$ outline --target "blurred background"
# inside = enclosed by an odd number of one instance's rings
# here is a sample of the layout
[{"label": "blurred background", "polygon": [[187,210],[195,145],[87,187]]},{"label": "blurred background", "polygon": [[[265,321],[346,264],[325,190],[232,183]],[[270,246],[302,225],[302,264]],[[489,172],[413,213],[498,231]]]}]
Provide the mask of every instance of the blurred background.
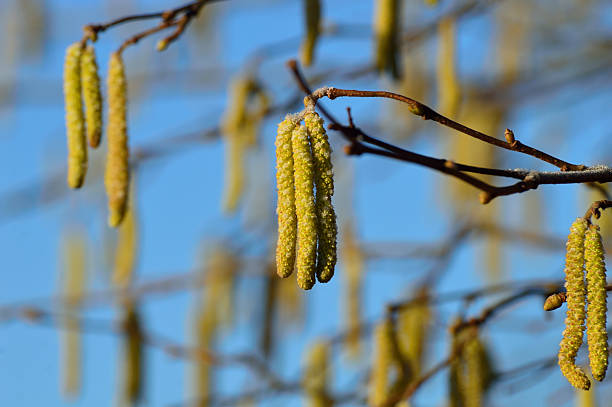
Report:
[{"label": "blurred background", "polygon": [[[303,293],[293,277],[279,280],[274,270],[276,187],[274,145],[276,127],[286,114],[303,110],[302,94],[284,63],[291,58],[303,58],[306,1],[230,0],[208,4],[181,37],[164,52],[155,51],[162,34],[149,37],[124,51],[128,85],[128,127],[132,174],[129,216],[116,231],[108,227],[103,177],[106,139],[98,150],[90,150],[88,175],[82,190],[67,188],[62,69],[65,47],[81,39],[83,26],[135,14],[163,11],[183,4],[173,0],[2,0],[0,7],[0,248],[0,404],[8,406],[119,405],[181,406],[232,405],[369,405],[381,345],[372,339],[386,320],[393,324],[402,353],[406,342],[411,374],[390,368],[386,381],[409,385],[449,356],[453,339],[448,327],[530,287],[536,289],[482,324],[477,335],[488,349],[491,363],[483,405],[572,405],[576,394],[558,370],[556,355],[563,328],[564,311],[543,312],[544,293],[561,287],[565,241],[571,223],[607,191],[580,185],[550,185],[480,205],[476,189],[422,167],[374,156],[344,156],[344,139],[330,130],[336,187],[334,202],[339,224],[339,260],[333,280]],[[394,91],[412,97],[469,126],[500,139],[508,126],[520,141],[572,163],[590,165],[610,163],[612,40],[612,3],[589,0],[534,1],[530,0],[397,1],[397,40],[377,66],[377,9],[388,0],[321,0],[321,31],[305,75],[312,86]],[[346,98],[320,102],[344,122],[349,105],[357,126],[371,135],[419,153],[473,165],[500,168],[556,169],[529,156],[503,151],[414,116],[400,103],[389,100]],[[100,34],[95,46],[103,84],[110,54],[126,39],[159,23],[158,19],[121,24]],[[412,406],[453,406],[445,368],[417,388]],[[602,407],[612,394],[608,378],[593,389]],[[604,213],[599,223],[606,238],[612,234],[612,215]],[[247,118],[237,127],[230,119],[242,108]],[[257,84],[247,99],[241,94],[245,83]],[[511,180],[484,178],[499,186]],[[409,304],[389,312],[388,304]]]}]

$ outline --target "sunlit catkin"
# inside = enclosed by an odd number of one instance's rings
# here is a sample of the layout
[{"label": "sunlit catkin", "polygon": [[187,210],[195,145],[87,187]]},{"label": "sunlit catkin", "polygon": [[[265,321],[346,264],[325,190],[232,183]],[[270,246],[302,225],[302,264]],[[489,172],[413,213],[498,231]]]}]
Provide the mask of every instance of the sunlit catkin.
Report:
[{"label": "sunlit catkin", "polygon": [[376,5],[374,31],[376,39],[375,60],[378,72],[387,71],[394,77],[398,77],[399,37],[400,0],[376,0]]},{"label": "sunlit catkin", "polygon": [[373,357],[369,387],[368,402],[368,406],[379,406],[386,401],[389,393],[389,373],[392,367],[394,355],[393,354],[393,326],[390,320],[386,319],[375,327],[373,337]]},{"label": "sunlit catkin", "polygon": [[225,135],[225,166],[224,194],[222,202],[223,211],[230,214],[236,210],[243,195],[245,180],[245,141],[242,140],[239,133],[229,133]]},{"label": "sunlit catkin", "polygon": [[315,283],[317,240],[317,219],[314,195],[314,164],[307,130],[305,126],[299,125],[292,131],[292,139],[294,170],[295,196],[295,203],[298,226],[297,241],[297,257],[296,264],[298,285],[305,290],[311,289]]},{"label": "sunlit catkin", "polygon": [[419,377],[421,373],[423,360],[426,353],[426,345],[428,342],[428,338],[431,313],[428,296],[429,296],[427,287],[422,287],[414,294],[414,299],[415,303],[403,308],[398,315],[398,337],[399,347],[403,358],[409,364],[410,372],[412,378]]},{"label": "sunlit catkin", "polygon": [[279,124],[275,143],[276,149],[276,165],[277,169],[276,173],[278,197],[277,207],[278,225],[278,237],[276,251],[276,261],[277,273],[280,277],[285,278],[292,274],[295,264],[295,257],[297,233],[297,222],[295,198],[294,177],[294,163],[292,141],[292,133],[296,125],[292,118],[288,117]]},{"label": "sunlit catkin", "polygon": [[310,137],[314,167],[314,174],[316,190],[315,201],[317,220],[318,246],[316,273],[319,282],[328,282],[333,276],[337,258],[337,235],[338,231],[335,212],[332,203],[332,198],[334,190],[333,172],[331,158],[331,149],[322,119],[318,114],[313,112],[305,115],[304,121]]},{"label": "sunlit catkin", "polygon": [[305,358],[305,367],[304,371],[303,384],[307,399],[306,405],[312,407],[329,407],[333,406],[333,400],[329,397],[328,390],[331,384],[330,363],[330,352],[329,343],[323,342],[316,342],[308,349]]},{"label": "sunlit catkin", "polygon": [[585,373],[576,365],[575,360],[583,339],[585,316],[585,295],[584,270],[584,244],[587,222],[584,218],[579,218],[572,224],[566,247],[565,278],[565,285],[567,293],[567,310],[563,334],[558,357],[558,362],[562,373],[573,386],[579,389],[588,390],[590,386],[590,382]]},{"label": "sunlit catkin", "polygon": [[132,202],[126,213],[124,220],[118,228],[118,236],[116,248],[113,274],[112,279],[113,283],[118,288],[126,288],[132,282],[137,255],[138,245],[138,229],[137,222],[134,211],[136,211]]},{"label": "sunlit catkin", "polygon": [[492,380],[492,373],[491,360],[487,349],[478,334],[475,328],[471,337],[464,344],[462,352],[465,365],[465,376],[463,380],[464,386],[463,394],[464,396],[464,407],[479,407],[484,405],[484,400],[485,392],[489,386]]},{"label": "sunlit catkin", "polygon": [[89,145],[93,148],[98,147],[101,138],[102,128],[102,101],[100,81],[98,73],[98,66],[96,60],[95,51],[93,46],[87,46],[83,52],[80,70],[81,78],[81,82],[87,127],[87,138]]},{"label": "sunlit catkin", "polygon": [[81,69],[82,47],[80,43],[76,43],[69,46],[66,51],[64,66],[64,74],[63,83],[65,102],[65,117],[67,136],[68,158],[68,170],[67,181],[70,188],[80,188],[83,184],[87,169],[87,150],[83,109],[81,90]]},{"label": "sunlit catkin", "polygon": [[111,227],[117,227],[123,219],[126,211],[129,185],[129,155],[127,133],[127,102],[126,98],[127,86],[123,62],[120,53],[112,53],[108,73],[108,120],[107,131],[108,149],[105,173],[105,185],[108,198],[109,217],[108,222]]},{"label": "sunlit catkin", "polygon": [[457,64],[456,59],[456,49],[455,45],[456,39],[456,25],[454,20],[450,18],[443,18],[438,25],[438,34],[439,38],[437,66],[438,90],[438,108],[441,114],[454,118],[457,114],[460,100],[460,88],[457,76],[456,69]]},{"label": "sunlit catkin", "polygon": [[359,355],[361,334],[361,316],[363,275],[365,259],[364,254],[356,238],[353,223],[346,223],[343,228],[341,250],[342,263],[344,268],[343,273],[346,282],[343,286],[345,325],[347,333],[346,344],[347,350],[350,356],[354,358]]},{"label": "sunlit catkin", "polygon": [[302,44],[301,51],[301,60],[304,66],[309,66],[312,64],[315,46],[320,32],[321,8],[320,0],[303,0],[305,21],[305,37]]},{"label": "sunlit catkin", "polygon": [[594,378],[599,381],[603,380],[605,376],[608,364],[608,339],[606,327],[607,321],[607,307],[606,274],[602,241],[599,229],[596,225],[590,225],[586,233],[585,244],[586,277],[587,285],[587,301],[588,301],[586,326],[587,332],[587,339],[591,371]]},{"label": "sunlit catkin", "polygon": [[141,398],[143,383],[143,367],[144,363],[143,346],[143,339],[142,325],[140,315],[134,304],[129,303],[125,305],[123,320],[123,337],[122,373],[121,377],[122,383],[122,388],[121,399],[133,405],[137,403]]}]

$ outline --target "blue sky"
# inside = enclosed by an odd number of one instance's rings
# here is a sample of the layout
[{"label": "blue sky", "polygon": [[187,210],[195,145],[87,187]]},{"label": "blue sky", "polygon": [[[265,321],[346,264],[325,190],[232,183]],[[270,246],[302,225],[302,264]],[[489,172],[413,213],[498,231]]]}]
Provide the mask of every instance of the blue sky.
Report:
[{"label": "blue sky", "polygon": [[[157,11],[182,3],[174,1],[82,1],[45,0],[44,47],[32,56],[22,54],[18,24],[14,31],[4,23],[2,46],[7,55],[12,41],[17,44],[17,63],[0,62],[0,83],[14,82],[13,98],[0,101],[0,197],[15,197],[11,192],[30,185],[34,193],[23,201],[34,206],[7,217],[11,202],[0,202],[1,287],[0,305],[53,297],[58,291],[62,264],[60,253],[62,237],[74,228],[86,231],[89,247],[89,287],[93,290],[108,287],[108,269],[104,266],[103,237],[108,234],[104,193],[100,176],[103,150],[91,153],[91,171],[83,191],[62,191],[59,199],[46,204],[43,180],[64,171],[66,154],[61,84],[64,47],[80,39],[82,26],[136,12]],[[156,39],[146,39],[124,53],[129,87],[129,132],[131,149],[172,144],[171,139],[216,126],[225,109],[228,80],[239,71],[255,49],[277,41],[299,37],[302,31],[301,1],[230,1],[215,5],[203,31],[189,30],[163,54],[154,50]],[[204,244],[225,239],[236,245],[245,241],[256,255],[269,248],[274,224],[274,138],[276,125],[285,114],[268,116],[261,129],[260,151],[249,158],[260,163],[249,176],[247,202],[234,217],[221,212],[224,145],[217,139],[188,146],[142,164],[135,175],[141,245],[137,269],[137,282],[193,271]],[[419,167],[370,156],[346,158],[342,153],[343,140],[331,133],[338,187],[335,201],[341,222],[352,218],[362,242],[441,242],[452,232],[457,220],[451,205],[440,198],[450,183],[441,175]],[[69,403],[60,392],[60,336],[57,329],[16,320],[0,321],[0,404],[10,406],[108,405],[116,403],[121,339],[113,335],[84,333],[83,392]],[[610,162],[609,122],[606,115],[610,100],[609,82],[597,76],[587,81],[523,100],[507,112],[506,121],[524,143],[539,146],[564,159],[589,165]],[[494,345],[501,370],[556,353],[562,330],[563,311],[544,316],[539,297],[521,303],[488,325],[482,334]],[[298,377],[302,351],[313,339],[330,337],[341,330],[343,267],[340,263],[333,281],[302,295],[307,305],[304,325],[284,332],[272,367],[290,380]],[[406,297],[412,284],[431,266],[423,260],[369,260],[364,285],[364,318],[371,321],[383,315],[385,303]],[[185,362],[148,348],[144,405],[158,406],[174,405],[188,399],[188,370]],[[189,323],[194,305],[193,289],[145,300],[141,305],[147,329],[184,344],[189,343]],[[490,75],[493,22],[490,15],[461,20],[458,50],[460,76],[472,80]],[[563,240],[572,221],[586,209],[585,188],[573,186],[543,187],[534,192],[544,204],[538,230]],[[562,278],[563,252],[540,251],[525,244],[503,243],[504,281]],[[483,287],[483,238],[475,238],[459,248],[435,291],[440,293]],[[367,34],[351,38],[325,38],[319,47],[317,63],[307,74],[369,62],[372,46]],[[239,286],[238,320],[234,329],[223,333],[218,351],[228,354],[258,350],[248,294],[258,289],[258,280],[246,278]],[[519,392],[500,384],[492,405],[545,405],[555,392],[569,397],[572,392],[556,368]],[[392,137],[385,124],[392,101],[341,99],[324,104],[340,118],[350,104],[358,125],[383,139]],[[277,103],[291,97],[297,89],[283,63],[298,53],[298,45],[264,62],[258,73]],[[371,21],[372,1],[324,0],[325,21],[368,28]],[[526,196],[519,195],[493,201],[500,225],[525,227]],[[441,156],[447,153],[445,136],[429,121],[407,146],[420,153]],[[458,310],[457,302],[437,307],[434,338],[427,365],[442,359],[448,346],[444,326]],[[105,72],[109,54],[128,35],[147,26],[137,22],[102,34],[96,46],[101,72]],[[339,394],[351,389],[358,371],[339,351],[334,357],[335,389]],[[241,368],[219,371],[218,382],[221,394],[234,394],[254,382]],[[439,375],[418,392],[415,406],[443,406],[446,375]],[[389,81],[368,75],[355,79],[334,77],[325,85],[363,89],[390,87]],[[551,169],[528,157],[504,153],[504,167]],[[414,7],[403,17],[408,27],[434,17],[439,10]],[[86,310],[86,317],[110,322],[119,316],[111,301],[107,305]],[[274,397],[260,405],[301,405],[299,395]],[[13,14],[15,0],[0,3],[0,21]],[[425,54],[430,66],[435,58],[435,40],[426,40]],[[244,226],[255,209],[255,227]],[[485,303],[480,302],[469,308],[475,314]],[[605,384],[598,390],[602,396],[611,393]],[[596,21],[606,22],[605,8]],[[255,208],[247,203],[257,198]]]}]

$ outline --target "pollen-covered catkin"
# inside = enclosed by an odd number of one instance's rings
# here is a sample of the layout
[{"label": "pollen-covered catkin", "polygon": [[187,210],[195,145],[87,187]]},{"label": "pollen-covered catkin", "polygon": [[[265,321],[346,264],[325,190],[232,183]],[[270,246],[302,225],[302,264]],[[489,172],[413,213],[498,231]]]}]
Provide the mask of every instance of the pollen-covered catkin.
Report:
[{"label": "pollen-covered catkin", "polygon": [[105,173],[105,185],[108,198],[109,215],[108,222],[111,227],[117,227],[123,219],[126,211],[129,185],[129,155],[127,135],[127,102],[126,97],[127,87],[123,61],[119,53],[113,53],[111,56],[108,75],[108,110],[109,108],[107,131],[108,149]]},{"label": "pollen-covered catkin", "polygon": [[276,251],[276,259],[277,273],[280,277],[285,278],[292,274],[295,264],[295,257],[297,233],[297,223],[295,199],[294,176],[294,163],[292,141],[292,133],[296,125],[292,118],[288,117],[279,124],[275,143],[276,149],[277,173],[276,171],[278,198],[277,208],[278,224],[278,237]]},{"label": "pollen-covered catkin", "polygon": [[376,0],[375,24],[374,29],[376,40],[375,58],[376,66],[379,72],[386,71],[390,72],[393,77],[397,77],[399,72],[397,59],[399,55],[398,39],[399,35],[400,0]]},{"label": "pollen-covered catkin", "polygon": [[315,112],[306,114],[304,120],[310,137],[314,166],[314,173],[316,190],[315,201],[317,220],[318,244],[316,274],[319,282],[328,282],[333,276],[337,258],[337,230],[336,215],[332,203],[332,198],[334,191],[333,172],[331,158],[331,149],[322,118]]},{"label": "pollen-covered catkin", "polygon": [[563,374],[574,387],[585,390],[589,389],[590,381],[584,372],[576,365],[575,360],[583,339],[585,316],[585,297],[584,268],[584,244],[587,222],[584,218],[579,218],[572,224],[566,247],[565,280],[565,286],[567,293],[567,310],[564,329],[558,357],[558,363]]},{"label": "pollen-covered catkin", "polygon": [[330,354],[330,350],[329,343],[325,342],[315,342],[307,351],[305,361],[305,367],[303,381],[304,390],[308,398],[307,405],[311,407],[331,407],[333,402],[328,393],[328,389],[330,385],[330,368],[329,364]]},{"label": "pollen-covered catkin", "polygon": [[96,60],[95,51],[93,46],[88,46],[83,52],[80,71],[81,77],[81,83],[85,108],[85,114],[87,126],[87,139],[90,146],[94,148],[99,147],[102,131],[102,101],[100,81],[98,73],[98,66]]},{"label": "pollen-covered catkin", "polygon": [[81,71],[82,47],[80,43],[75,43],[67,47],[64,64],[64,74],[63,83],[65,102],[65,116],[67,136],[68,158],[68,169],[67,182],[70,188],[80,188],[83,184],[87,169],[87,152],[84,117],[81,90]]},{"label": "pollen-covered catkin", "polygon": [[298,285],[305,290],[311,289],[315,283],[317,240],[317,220],[314,196],[314,164],[307,130],[305,126],[300,125],[295,127],[292,133],[292,140],[295,190],[295,209],[298,223],[297,242],[297,259],[296,264]]},{"label": "pollen-covered catkin", "polygon": [[309,66],[312,64],[315,46],[320,32],[321,8],[320,0],[303,0],[304,8],[306,34],[301,47],[301,60],[304,66]]},{"label": "pollen-covered catkin", "polygon": [[598,226],[594,225],[590,225],[586,233],[585,244],[586,277],[587,285],[587,340],[589,352],[589,357],[592,375],[596,380],[601,381],[604,379],[608,364],[608,339],[606,327],[607,321],[607,308],[606,273],[604,258],[604,251],[601,237]]}]

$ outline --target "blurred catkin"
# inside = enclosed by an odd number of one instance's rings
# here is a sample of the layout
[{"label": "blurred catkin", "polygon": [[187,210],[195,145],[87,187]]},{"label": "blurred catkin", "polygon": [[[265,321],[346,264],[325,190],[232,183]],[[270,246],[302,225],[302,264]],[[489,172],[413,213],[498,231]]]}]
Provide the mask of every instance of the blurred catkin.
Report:
[{"label": "blurred catkin", "polygon": [[308,349],[305,358],[305,365],[303,381],[303,385],[307,399],[306,405],[310,407],[333,407],[333,401],[329,395],[328,390],[331,385],[330,348],[329,343],[325,342],[316,342]]},{"label": "blurred catkin", "polygon": [[224,188],[222,204],[223,211],[230,214],[236,210],[243,195],[245,182],[245,144],[238,133],[231,133],[225,135],[225,173]]},{"label": "blurred catkin", "polygon": [[320,0],[303,0],[305,23],[305,36],[302,43],[301,50],[301,61],[304,66],[310,66],[313,61],[314,51],[318,37],[320,33],[321,8],[321,4]]},{"label": "blurred catkin", "polygon": [[85,114],[87,126],[87,139],[90,146],[94,148],[99,147],[102,131],[102,101],[100,79],[98,73],[98,66],[96,60],[94,47],[90,45],[83,52],[80,69],[83,98],[85,109]]},{"label": "blurred catkin", "polygon": [[415,302],[408,307],[401,309],[398,315],[398,343],[403,358],[409,365],[411,378],[418,378],[421,374],[423,361],[426,355],[426,346],[428,342],[431,313],[429,302],[429,294],[427,286],[422,286],[417,289],[413,297]]},{"label": "blurred catkin", "polygon": [[292,139],[294,170],[295,196],[295,209],[298,223],[297,244],[297,257],[296,264],[298,285],[305,290],[311,289],[315,283],[317,240],[317,220],[314,195],[314,164],[307,130],[305,126],[299,125],[292,131]]},{"label": "blurred catkin", "polygon": [[67,237],[64,242],[63,255],[64,261],[63,284],[63,295],[65,309],[64,328],[62,332],[62,352],[64,356],[62,367],[62,390],[65,397],[72,398],[78,395],[81,385],[81,338],[78,320],[76,316],[85,288],[87,275],[86,270],[87,255],[85,241],[81,235],[74,234]]},{"label": "blurred catkin", "polygon": [[599,229],[596,225],[590,225],[586,233],[585,244],[586,277],[587,287],[587,301],[588,301],[586,326],[587,332],[587,339],[591,371],[594,378],[599,381],[603,380],[605,376],[608,364],[608,337],[606,328],[607,322],[607,302],[606,279],[606,271],[604,259],[604,250]]},{"label": "blurred catkin", "polygon": [[562,373],[573,386],[579,389],[588,390],[590,386],[590,382],[585,373],[576,365],[575,360],[583,339],[585,316],[585,296],[586,292],[584,278],[584,245],[587,222],[584,218],[578,218],[571,227],[566,246],[565,279],[567,310],[564,329],[558,357],[558,362]]},{"label": "blurred catkin", "polygon": [[376,4],[374,27],[375,41],[375,65],[379,72],[387,71],[396,79],[399,75],[399,68],[398,60],[400,52],[399,47],[399,38],[400,0],[375,0]]},{"label": "blurred catkin", "polygon": [[65,116],[67,136],[68,156],[68,170],[67,181],[70,188],[80,188],[83,184],[87,169],[87,150],[81,88],[81,71],[82,47],[80,43],[75,43],[67,47],[64,64],[64,74],[63,83],[65,102]]},{"label": "blurred catkin", "polygon": [[107,132],[108,148],[105,175],[105,185],[108,198],[109,217],[108,222],[110,227],[117,227],[122,221],[126,212],[129,186],[129,155],[127,133],[127,102],[126,98],[127,86],[123,62],[120,54],[115,52],[111,55],[107,81],[108,85],[108,119]]},{"label": "blurred catkin", "polygon": [[278,237],[276,249],[276,259],[277,273],[280,277],[285,278],[292,274],[295,264],[295,257],[297,233],[298,226],[297,221],[295,198],[294,175],[294,163],[292,141],[292,133],[297,124],[288,116],[286,119],[279,124],[275,143],[276,149],[276,157],[277,169],[276,173],[278,197],[277,209],[278,221]]},{"label": "blurred catkin", "polygon": [[118,236],[115,254],[114,269],[112,278],[113,282],[117,288],[125,288],[129,286],[133,280],[134,270],[137,256],[138,246],[138,227],[135,212],[134,194],[132,193],[130,198],[132,202],[126,212],[125,218],[118,229]]},{"label": "blurred catkin", "polygon": [[461,95],[461,91],[457,74],[456,41],[456,23],[454,19],[450,18],[443,18],[438,24],[438,39],[439,37],[437,64],[438,90],[438,109],[440,113],[451,118],[451,119],[457,116]]},{"label": "blurred catkin", "polygon": [[144,355],[142,324],[140,314],[134,303],[129,302],[124,305],[123,326],[123,350],[121,366],[122,366],[121,382],[121,394],[120,399],[131,405],[135,405],[140,401],[143,390],[143,385],[144,381],[143,377]]},{"label": "blurred catkin", "polygon": [[333,171],[331,159],[331,149],[322,119],[318,114],[313,112],[305,115],[304,121],[310,137],[314,167],[314,176],[316,191],[315,200],[317,223],[318,247],[316,273],[319,282],[327,282],[333,277],[335,265],[337,260],[337,235],[338,231],[335,212],[332,203],[332,198],[334,191]]},{"label": "blurred catkin", "polygon": [[386,401],[389,393],[390,385],[390,380],[389,375],[394,362],[393,345],[393,327],[392,322],[388,319],[386,319],[375,327],[373,335],[373,356],[368,395],[368,405],[373,407],[381,405]]},{"label": "blurred catkin", "polygon": [[363,252],[356,238],[353,223],[346,223],[343,228],[341,250],[342,262],[344,267],[343,274],[345,278],[344,291],[343,295],[344,299],[344,311],[345,325],[347,333],[346,345],[349,356],[355,358],[359,355],[361,340],[361,315],[362,293],[364,266],[365,261]]}]

